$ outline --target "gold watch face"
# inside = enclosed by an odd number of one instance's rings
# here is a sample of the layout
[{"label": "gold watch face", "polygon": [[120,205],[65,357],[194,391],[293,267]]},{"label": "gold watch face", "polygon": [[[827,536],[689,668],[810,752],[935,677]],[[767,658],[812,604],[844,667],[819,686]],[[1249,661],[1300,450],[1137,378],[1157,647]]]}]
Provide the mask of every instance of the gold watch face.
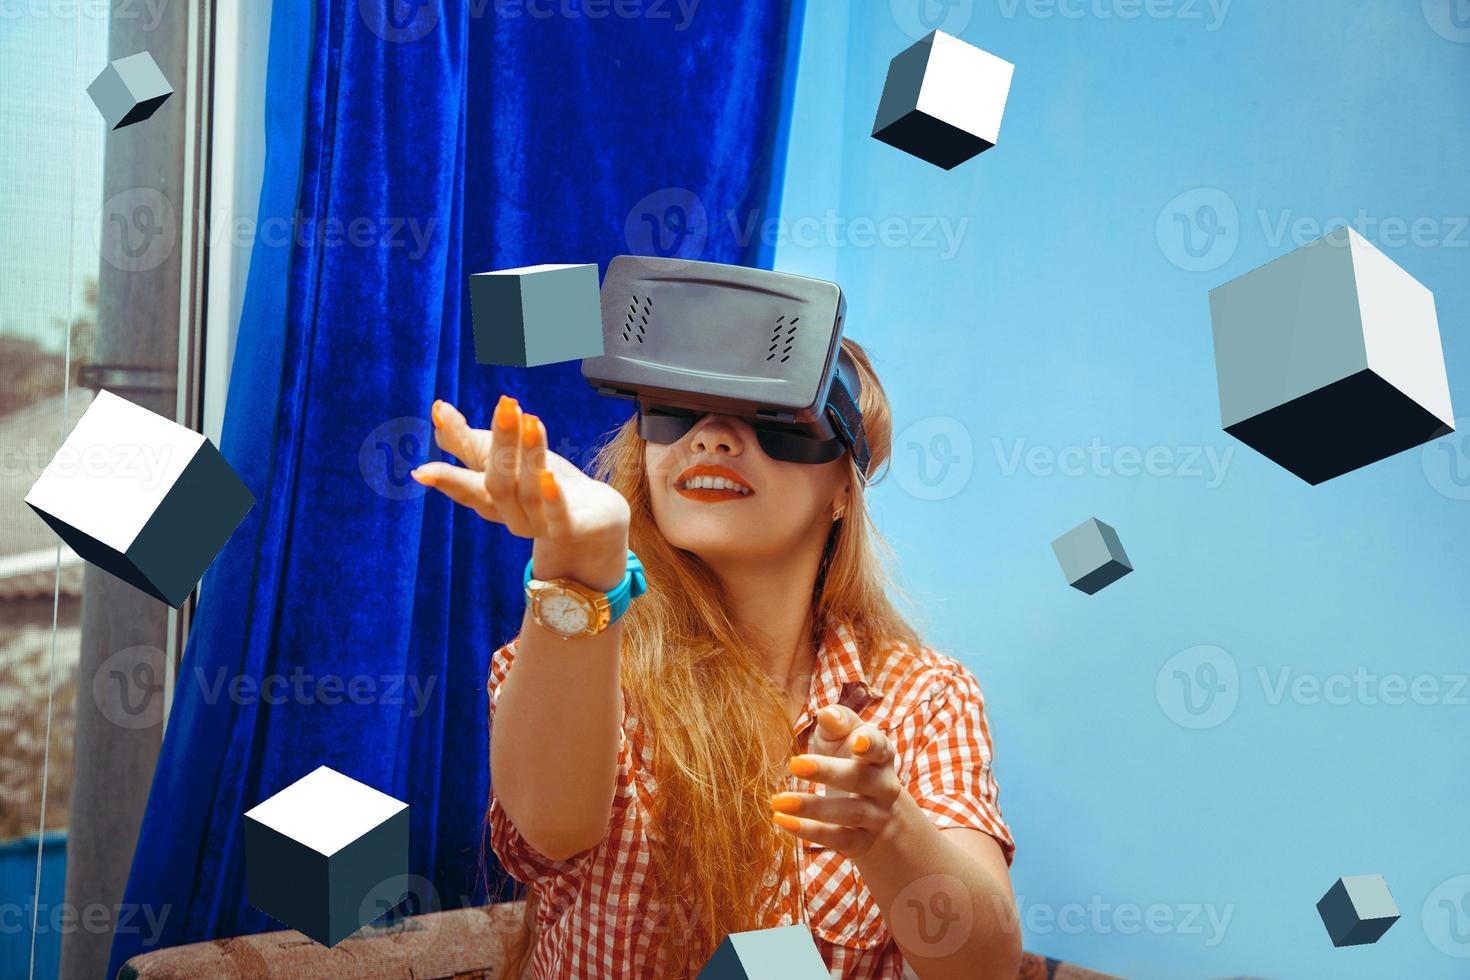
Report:
[{"label": "gold watch face", "polygon": [[586,598],[570,590],[556,586],[548,586],[540,591],[537,606],[537,617],[544,626],[564,636],[573,636],[585,633],[593,621],[593,609]]}]

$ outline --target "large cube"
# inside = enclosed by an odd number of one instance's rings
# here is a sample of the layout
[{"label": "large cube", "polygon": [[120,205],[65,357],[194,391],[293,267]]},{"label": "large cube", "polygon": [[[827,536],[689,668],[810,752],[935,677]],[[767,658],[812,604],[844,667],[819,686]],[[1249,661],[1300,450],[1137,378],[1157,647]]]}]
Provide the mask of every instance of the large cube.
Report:
[{"label": "large cube", "polygon": [[828,980],[830,974],[815,943],[810,927],[805,925],[789,925],[737,933],[727,936],[700,971],[697,980]]},{"label": "large cube", "polygon": [[600,356],[604,353],[598,268],[595,264],[543,265],[474,274],[469,278],[476,360],[483,364],[528,367]]},{"label": "large cube", "polygon": [[1453,431],[1454,419],[1432,293],[1352,229],[1345,227],[1217,288],[1209,293],[1223,429],[1313,486]]},{"label": "large cube", "polygon": [[390,910],[402,899],[403,884],[408,881],[409,805],[323,765],[244,814],[248,901],[255,907],[329,948]]},{"label": "large cube", "polygon": [[1316,905],[1334,946],[1338,947],[1374,943],[1399,919],[1400,914],[1383,877],[1377,874],[1339,878]]},{"label": "large cube", "polygon": [[1110,525],[1091,518],[1052,542],[1052,547],[1069,585],[1091,596],[1133,570],[1116,531]]},{"label": "large cube", "polygon": [[174,93],[165,76],[149,52],[145,51],[111,62],[86,90],[111,129],[115,130],[147,119]]},{"label": "large cube", "polygon": [[996,144],[1015,65],[937,29],[892,58],[871,136],[947,171]]},{"label": "large cube", "polygon": [[80,557],[178,609],[255,501],[251,493],[207,437],[105,390],[101,389],[26,496],[25,501]]}]

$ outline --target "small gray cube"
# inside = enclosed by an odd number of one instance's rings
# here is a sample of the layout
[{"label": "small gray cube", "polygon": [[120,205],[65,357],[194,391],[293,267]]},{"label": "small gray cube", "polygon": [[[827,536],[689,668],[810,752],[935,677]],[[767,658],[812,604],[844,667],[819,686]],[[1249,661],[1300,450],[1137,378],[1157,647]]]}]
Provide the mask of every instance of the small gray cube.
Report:
[{"label": "small gray cube", "polygon": [[207,437],[104,389],[99,392],[27,494],[25,502],[84,560],[178,609],[255,502],[249,490]]},{"label": "small gray cube", "polygon": [[1052,547],[1067,580],[1071,586],[1089,595],[1094,594],[1133,570],[1119,538],[1113,527],[1094,518],[1090,518],[1052,542]]},{"label": "small gray cube", "polygon": [[409,877],[409,805],[324,765],[244,813],[244,831],[248,900],[255,907],[324,946],[332,947],[401,903]]},{"label": "small gray cube", "polygon": [[871,135],[877,139],[948,171],[996,144],[1015,65],[937,29],[892,58]]},{"label": "small gray cube", "polygon": [[474,274],[469,278],[476,361],[482,364],[529,367],[604,355],[604,348],[598,268],[596,264],[542,265]]},{"label": "small gray cube", "polygon": [[1209,292],[1223,429],[1313,486],[1453,431],[1454,420],[1433,294],[1353,230],[1344,227]]},{"label": "small gray cube", "polygon": [[698,974],[697,980],[829,980],[830,974],[815,943],[810,926],[797,924],[736,933],[726,937]]},{"label": "small gray cube", "polygon": [[86,90],[112,130],[116,130],[147,119],[172,95],[173,90],[160,68],[149,52],[145,51],[111,62]]},{"label": "small gray cube", "polygon": [[1339,947],[1375,943],[1401,916],[1383,876],[1376,874],[1339,878],[1317,904],[1317,908],[1334,946]]}]

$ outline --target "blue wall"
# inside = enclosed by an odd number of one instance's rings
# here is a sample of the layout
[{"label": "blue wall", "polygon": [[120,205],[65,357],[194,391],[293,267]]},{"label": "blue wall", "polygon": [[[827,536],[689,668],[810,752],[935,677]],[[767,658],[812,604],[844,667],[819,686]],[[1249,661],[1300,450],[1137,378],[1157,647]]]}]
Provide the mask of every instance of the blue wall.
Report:
[{"label": "blue wall", "polygon": [[[1447,1],[997,0],[927,5],[946,29],[1018,65],[997,148],[947,174],[868,137],[889,59],[920,34],[916,0],[809,5],[781,217],[771,224],[779,269],[840,280],[850,299],[849,333],[872,348],[898,415],[897,465],[872,498],[933,645],[961,657],[983,682],[993,723],[1003,807],[1019,842],[1014,878],[1030,948],[1131,977],[1463,977],[1470,973],[1470,573],[1470,10]],[[1207,290],[1307,241],[1343,217],[1435,293],[1461,434],[1312,488],[1220,432]],[[1339,875],[1383,873],[1404,917],[1374,946],[1333,949],[1313,906]],[[1048,541],[1093,514],[1117,527],[1138,571],[1092,598],[1065,587]]]}]

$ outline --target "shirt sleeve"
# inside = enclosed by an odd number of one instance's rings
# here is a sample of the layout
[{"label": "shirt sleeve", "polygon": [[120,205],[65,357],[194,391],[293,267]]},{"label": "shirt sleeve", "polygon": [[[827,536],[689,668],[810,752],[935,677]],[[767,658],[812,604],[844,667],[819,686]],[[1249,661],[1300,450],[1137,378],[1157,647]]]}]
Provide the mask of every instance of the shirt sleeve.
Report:
[{"label": "shirt sleeve", "polygon": [[930,683],[937,690],[927,701],[929,713],[921,727],[916,746],[914,773],[908,785],[909,793],[940,829],[960,827],[977,829],[991,835],[1001,846],[1008,866],[1014,861],[1015,843],[998,805],[999,790],[992,769],[992,746],[980,684],[964,666],[955,661]]},{"label": "shirt sleeve", "polygon": [[[505,812],[495,792],[492,774],[488,815],[491,848],[504,868],[513,878],[526,884],[532,884],[549,877],[574,877],[583,871],[595,853],[607,844],[607,840],[562,860],[554,860],[541,853],[528,843]],[[619,726],[618,774],[608,837],[617,833],[624,820],[624,814],[634,795],[633,778],[633,745],[626,733],[626,724]],[[520,645],[518,636],[492,654],[487,690],[489,694],[489,725],[492,740],[495,710],[501,685],[509,670]]]}]

